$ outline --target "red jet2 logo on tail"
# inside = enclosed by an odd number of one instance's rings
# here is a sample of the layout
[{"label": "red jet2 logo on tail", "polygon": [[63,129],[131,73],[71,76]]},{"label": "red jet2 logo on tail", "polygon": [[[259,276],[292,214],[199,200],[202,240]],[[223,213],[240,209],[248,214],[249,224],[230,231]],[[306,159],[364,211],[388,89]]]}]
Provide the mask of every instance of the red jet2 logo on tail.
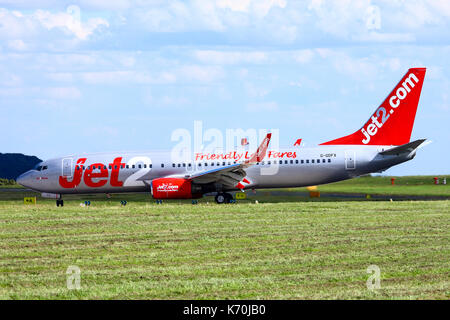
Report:
[{"label": "red jet2 logo on tail", "polygon": [[[362,127],[361,131],[366,138],[361,140],[363,144],[367,144],[371,141],[371,136],[374,136],[383,125],[389,119],[390,115],[394,113],[394,109],[400,106],[402,100],[404,100],[411,91],[420,80],[411,72],[406,79],[402,82],[400,87],[396,91],[389,99],[389,104],[392,108],[388,113],[383,106],[379,107],[371,118],[372,122],[368,124],[366,128]],[[379,122],[379,116],[381,116],[381,122]]]},{"label": "red jet2 logo on tail", "polygon": [[426,71],[426,68],[410,68],[384,100],[369,119],[362,127],[352,134],[322,143],[321,145],[399,145],[409,143],[423,84]]}]

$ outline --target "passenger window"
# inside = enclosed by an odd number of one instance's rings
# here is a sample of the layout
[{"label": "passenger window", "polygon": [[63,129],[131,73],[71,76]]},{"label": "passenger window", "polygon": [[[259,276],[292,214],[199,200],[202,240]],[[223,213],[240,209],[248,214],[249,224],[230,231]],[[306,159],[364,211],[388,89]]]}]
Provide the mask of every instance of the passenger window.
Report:
[{"label": "passenger window", "polygon": [[315,160],[313,159],[312,158],[311,163],[315,163]]},{"label": "passenger window", "polygon": [[148,166],[145,164],[142,166],[145,168]]},{"label": "passenger window", "polygon": [[309,160],[306,160],[306,163],[309,164]]},{"label": "passenger window", "polygon": [[266,163],[263,161],[262,160],[261,165],[264,165]]},{"label": "passenger window", "polygon": [[191,163],[188,163],[188,167],[191,167]]},{"label": "passenger window", "polygon": [[112,167],[113,166],[109,165],[109,169],[112,169]]},{"label": "passenger window", "polygon": [[141,168],[141,164],[139,164],[138,166],[139,170]]},{"label": "passenger window", "polygon": [[161,163],[161,167],[164,168],[164,163]]},{"label": "passenger window", "polygon": [[149,168],[152,168],[152,164],[151,165],[150,163]]},{"label": "passenger window", "polygon": [[186,167],[186,164],[184,163],[181,165],[184,167]]},{"label": "passenger window", "polygon": [[279,160],[279,164],[282,164],[283,163],[282,160]]},{"label": "passenger window", "polygon": [[290,164],[293,164],[293,160],[290,160]]},{"label": "passenger window", "polygon": [[203,165],[208,166],[208,164],[206,163]]},{"label": "passenger window", "polygon": [[198,163],[198,166],[201,167],[201,163]]},{"label": "passenger window", "polygon": [[295,160],[295,163],[298,164],[300,162],[297,160]]},{"label": "passenger window", "polygon": [[135,165],[132,165],[133,170],[135,167]]},{"label": "passenger window", "polygon": [[331,161],[331,159],[328,159],[328,163],[332,162]]},{"label": "passenger window", "polygon": [[322,163],[325,163],[327,161],[324,159],[322,159]]},{"label": "passenger window", "polygon": [[172,163],[172,167],[175,167],[175,165],[176,164]]},{"label": "passenger window", "polygon": [[320,163],[320,159],[317,159],[317,163]]},{"label": "passenger window", "polygon": [[211,166],[214,166],[214,163],[211,163]]},{"label": "passenger window", "polygon": [[181,164],[180,163],[176,166],[181,167]]},{"label": "passenger window", "polygon": [[126,165],[126,169],[129,169],[129,165]]}]

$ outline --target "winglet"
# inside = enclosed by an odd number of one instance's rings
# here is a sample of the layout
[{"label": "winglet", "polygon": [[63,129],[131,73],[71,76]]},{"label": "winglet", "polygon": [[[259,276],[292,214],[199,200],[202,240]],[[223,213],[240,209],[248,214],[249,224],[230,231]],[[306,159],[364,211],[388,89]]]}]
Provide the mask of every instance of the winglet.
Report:
[{"label": "winglet", "polygon": [[250,164],[260,162],[263,160],[266,154],[271,138],[272,133],[268,133],[257,150],[252,157],[252,158],[245,162],[246,164]]}]

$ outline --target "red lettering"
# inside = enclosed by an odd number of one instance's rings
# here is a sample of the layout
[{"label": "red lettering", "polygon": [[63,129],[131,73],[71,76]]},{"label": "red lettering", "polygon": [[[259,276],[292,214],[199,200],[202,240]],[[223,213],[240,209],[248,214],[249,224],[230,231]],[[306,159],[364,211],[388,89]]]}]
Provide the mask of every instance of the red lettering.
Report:
[{"label": "red lettering", "polygon": [[[99,163],[95,163],[90,166],[85,170],[84,177],[84,181],[87,186],[92,187],[100,187],[104,186],[107,182],[107,179],[100,179],[98,178],[108,178],[108,170],[103,164]],[[92,166],[93,168],[94,166],[99,168],[97,172],[93,172]],[[92,181],[92,179],[99,179],[98,181],[96,182]]]},{"label": "red lettering", "polygon": [[111,172],[110,185],[114,187],[119,187],[123,186],[123,181],[120,181],[118,180],[119,176],[119,172],[122,165],[125,165],[125,163],[121,163],[122,159],[122,157],[119,157],[114,159],[113,163],[111,163],[108,165],[112,168]]},{"label": "red lettering", "polygon": [[64,188],[74,188],[78,186],[80,184],[82,176],[83,171],[82,169],[83,165],[87,159],[88,158],[81,158],[77,160],[77,162],[73,175],[72,181],[68,181],[67,177],[63,176],[59,176],[59,184]]}]

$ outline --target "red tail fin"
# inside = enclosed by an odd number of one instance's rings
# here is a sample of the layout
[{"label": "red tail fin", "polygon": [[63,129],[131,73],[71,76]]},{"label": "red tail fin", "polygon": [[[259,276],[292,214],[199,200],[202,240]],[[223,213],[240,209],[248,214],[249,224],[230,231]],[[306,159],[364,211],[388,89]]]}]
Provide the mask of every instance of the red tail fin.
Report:
[{"label": "red tail fin", "polygon": [[380,106],[364,125],[363,127],[354,133],[334,140],[323,143],[320,145],[402,145],[409,142],[413,126],[422,87],[426,71],[426,68],[411,68],[408,71]]}]

